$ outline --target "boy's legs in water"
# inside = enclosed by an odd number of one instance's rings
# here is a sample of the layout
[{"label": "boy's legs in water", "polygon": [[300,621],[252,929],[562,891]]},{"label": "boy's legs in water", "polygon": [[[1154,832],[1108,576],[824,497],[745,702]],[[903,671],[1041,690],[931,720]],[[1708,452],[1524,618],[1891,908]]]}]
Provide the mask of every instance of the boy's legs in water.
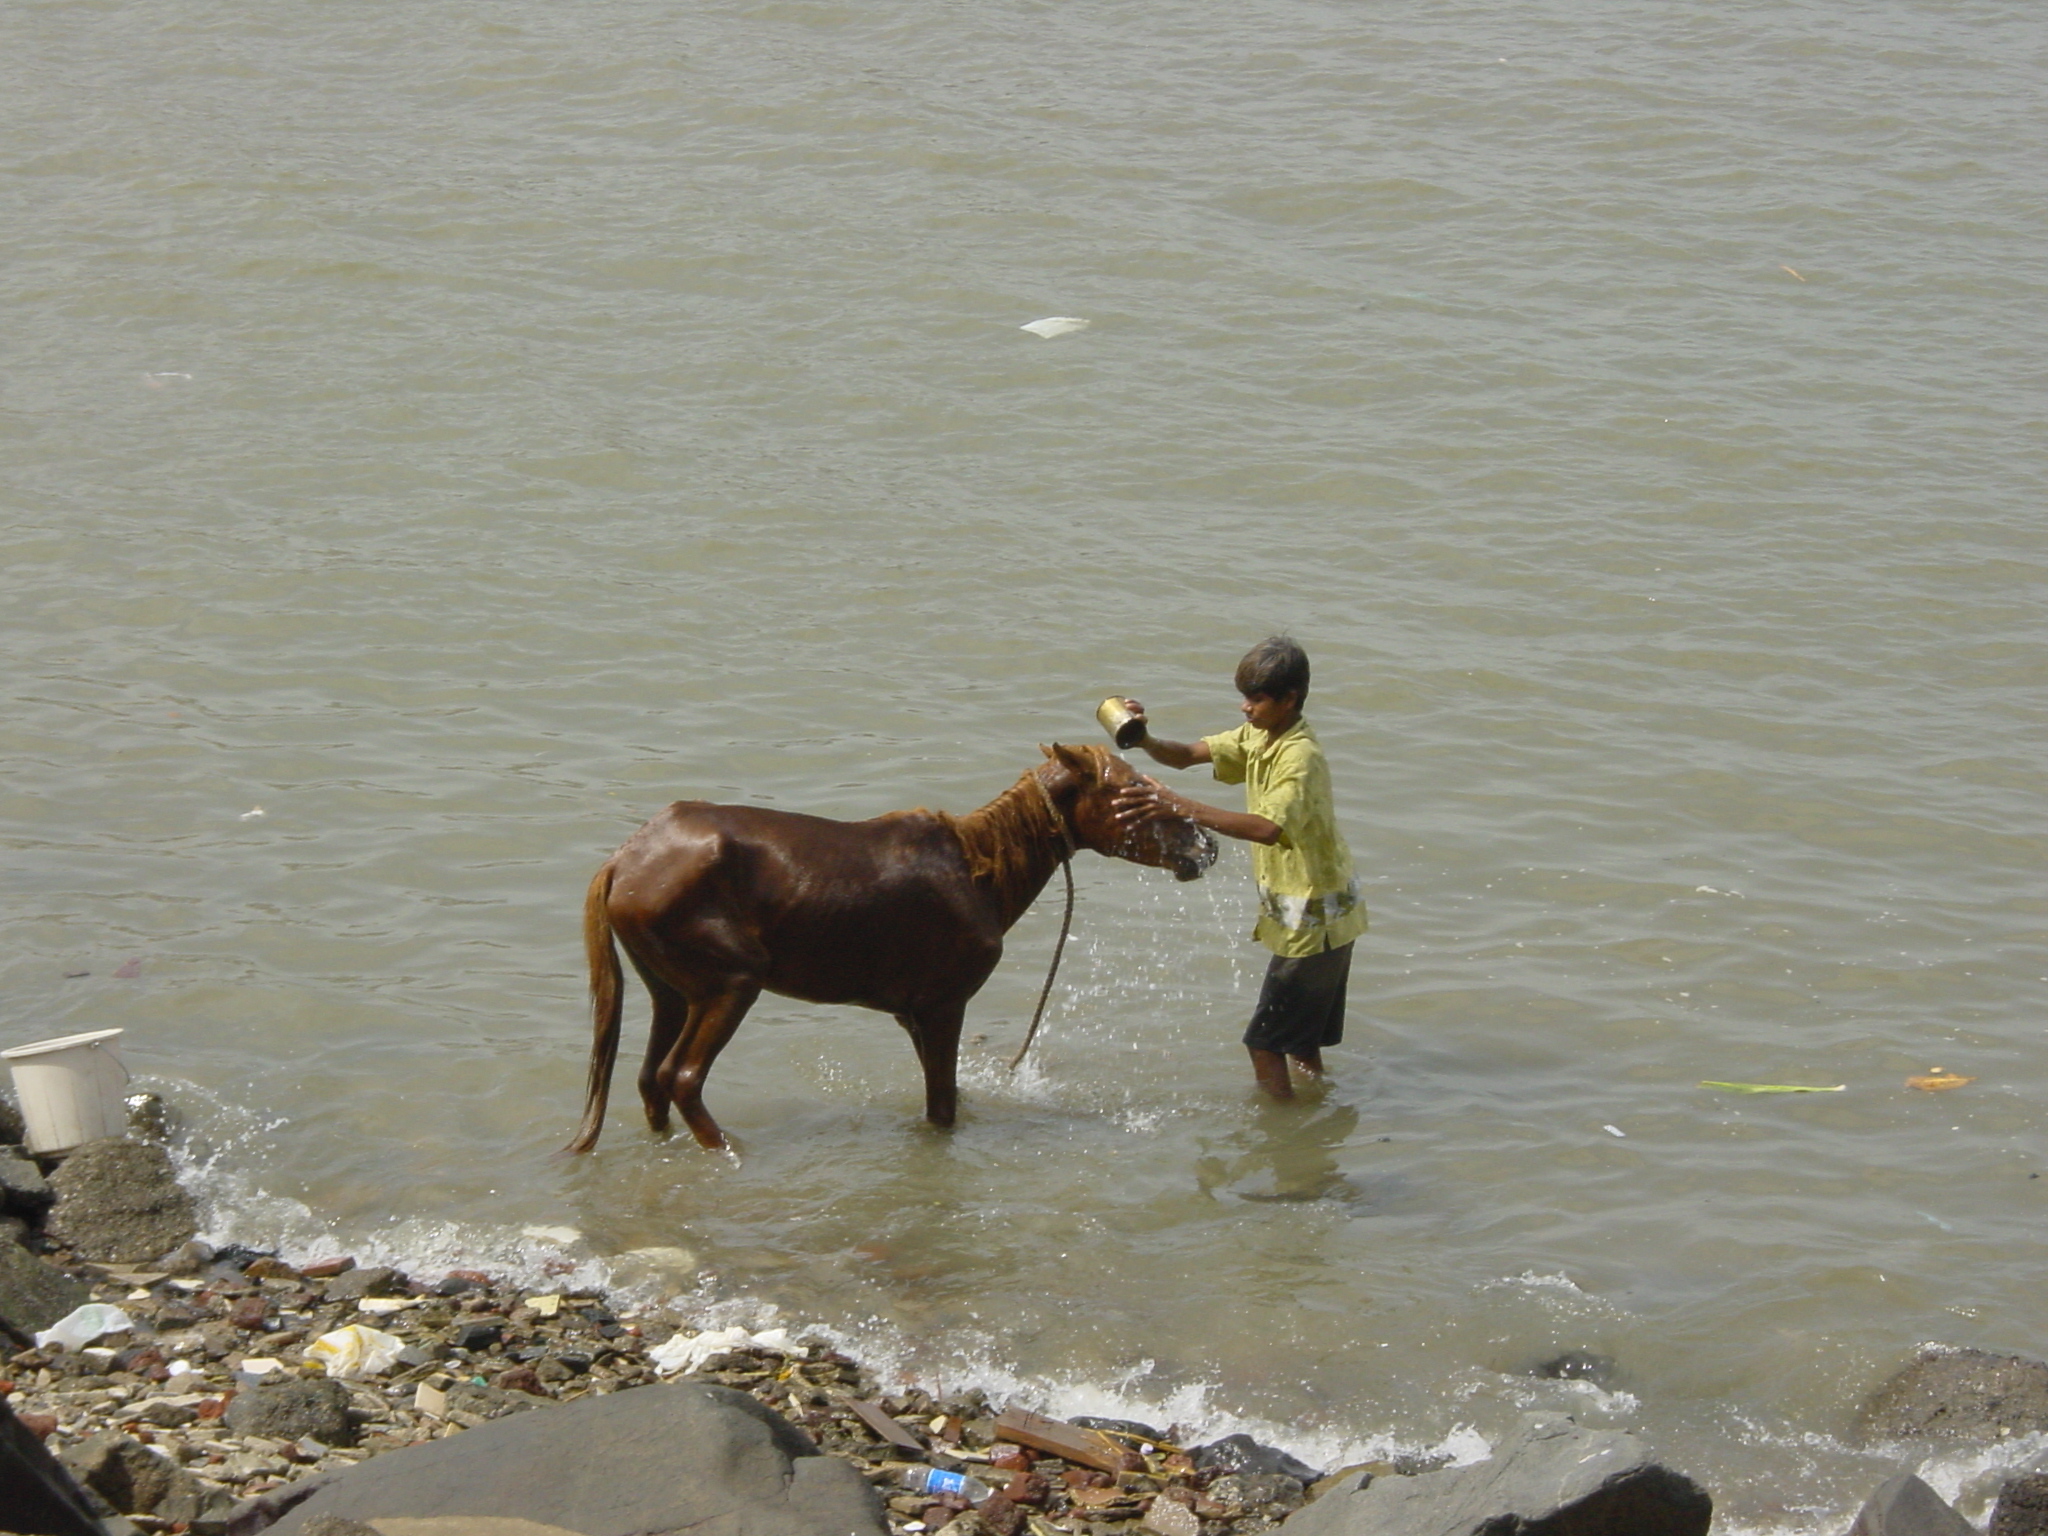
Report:
[{"label": "boy's legs in water", "polygon": [[1289,1099],[1295,1095],[1288,1066],[1312,1083],[1325,1080],[1325,1071],[1319,1051],[1291,1054],[1248,1048],[1257,1085],[1270,1096],[1279,1099]]},{"label": "boy's legs in water", "polygon": [[1281,1053],[1248,1047],[1257,1086],[1275,1099],[1289,1099],[1294,1096],[1286,1059]]},{"label": "boy's legs in water", "polygon": [[1305,957],[1272,959],[1246,1040],[1258,1088],[1275,1099],[1286,1100],[1295,1096],[1289,1064],[1308,1081],[1321,1081],[1324,1075],[1322,1047],[1341,1042],[1346,989],[1352,946]]}]

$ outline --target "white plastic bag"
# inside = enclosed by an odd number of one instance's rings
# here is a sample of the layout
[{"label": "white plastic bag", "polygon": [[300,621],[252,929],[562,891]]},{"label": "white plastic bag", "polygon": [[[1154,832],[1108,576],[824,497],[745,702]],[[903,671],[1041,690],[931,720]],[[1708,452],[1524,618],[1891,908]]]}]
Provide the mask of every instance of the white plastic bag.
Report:
[{"label": "white plastic bag", "polygon": [[403,1339],[358,1323],[321,1335],[304,1349],[306,1360],[322,1364],[327,1377],[342,1379],[381,1374],[395,1364],[405,1345]]},{"label": "white plastic bag", "polygon": [[103,1303],[89,1303],[74,1310],[47,1329],[36,1332],[32,1337],[37,1348],[46,1348],[53,1344],[60,1344],[68,1351],[76,1351],[107,1334],[128,1331],[134,1326],[132,1319],[119,1307]]},{"label": "white plastic bag", "polygon": [[742,1327],[734,1326],[722,1330],[708,1331],[690,1337],[679,1331],[663,1344],[649,1351],[648,1357],[662,1375],[692,1372],[712,1356],[738,1349],[756,1349],[784,1355],[804,1355],[804,1349],[791,1341],[785,1329],[777,1328],[753,1335]]}]

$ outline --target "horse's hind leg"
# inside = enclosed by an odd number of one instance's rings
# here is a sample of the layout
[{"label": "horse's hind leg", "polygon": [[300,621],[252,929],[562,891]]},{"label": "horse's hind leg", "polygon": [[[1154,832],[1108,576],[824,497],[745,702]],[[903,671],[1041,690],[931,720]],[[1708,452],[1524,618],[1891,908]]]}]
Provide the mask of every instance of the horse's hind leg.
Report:
[{"label": "horse's hind leg", "polygon": [[727,990],[699,999],[690,1010],[688,1026],[659,1069],[656,1081],[672,1100],[699,1145],[717,1151],[728,1145],[722,1132],[702,1103],[702,1089],[710,1068],[760,994],[760,984],[750,981],[734,982]]},{"label": "horse's hind leg", "polygon": [[650,1129],[666,1136],[670,1130],[670,1098],[661,1077],[663,1065],[687,1032],[690,1016],[690,1005],[687,999],[673,987],[642,970],[641,975],[652,998],[653,1010],[648,1048],[636,1083]]}]

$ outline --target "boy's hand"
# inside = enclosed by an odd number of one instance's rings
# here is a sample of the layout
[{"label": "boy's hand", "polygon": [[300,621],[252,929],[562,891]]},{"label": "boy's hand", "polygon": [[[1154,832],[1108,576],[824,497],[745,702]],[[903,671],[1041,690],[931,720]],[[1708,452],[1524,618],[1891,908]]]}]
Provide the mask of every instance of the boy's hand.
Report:
[{"label": "boy's hand", "polygon": [[1113,814],[1120,826],[1135,827],[1154,820],[1183,818],[1203,827],[1230,837],[1267,845],[1280,841],[1281,828],[1268,818],[1250,813],[1230,811],[1180,796],[1149,776],[1140,775],[1138,783],[1123,786],[1113,800]]},{"label": "boy's hand", "polygon": [[1140,775],[1137,783],[1127,785],[1119,790],[1113,802],[1113,814],[1120,825],[1133,826],[1155,820],[1174,818],[1189,819],[1189,811],[1180,803],[1180,798],[1150,776]]}]

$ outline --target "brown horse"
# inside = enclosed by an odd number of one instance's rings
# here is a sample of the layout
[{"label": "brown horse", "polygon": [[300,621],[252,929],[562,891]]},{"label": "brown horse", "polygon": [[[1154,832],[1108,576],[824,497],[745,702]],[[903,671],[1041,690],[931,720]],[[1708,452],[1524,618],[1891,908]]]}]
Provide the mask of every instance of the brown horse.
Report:
[{"label": "brown horse", "polygon": [[955,1119],[957,1047],[966,1005],[998,964],[1005,935],[1077,846],[1196,879],[1217,857],[1213,838],[1190,821],[1164,820],[1126,828],[1112,816],[1113,795],[1138,775],[1101,747],[1041,747],[1047,760],[987,805],[961,818],[920,809],[849,823],[765,808],[678,801],[640,828],[596,874],[586,897],[584,931],[591,976],[594,1034],[584,1117],[568,1152],[589,1152],[599,1138],[620,1037],[621,972],[613,942],[616,936],[653,998],[653,1023],[638,1087],[651,1128],[667,1133],[672,1102],[701,1146],[722,1149],[726,1139],[701,1101],[708,1070],[763,989],[810,1002],[859,1005],[892,1014],[910,1035],[925,1075],[927,1120],[947,1128]]}]

